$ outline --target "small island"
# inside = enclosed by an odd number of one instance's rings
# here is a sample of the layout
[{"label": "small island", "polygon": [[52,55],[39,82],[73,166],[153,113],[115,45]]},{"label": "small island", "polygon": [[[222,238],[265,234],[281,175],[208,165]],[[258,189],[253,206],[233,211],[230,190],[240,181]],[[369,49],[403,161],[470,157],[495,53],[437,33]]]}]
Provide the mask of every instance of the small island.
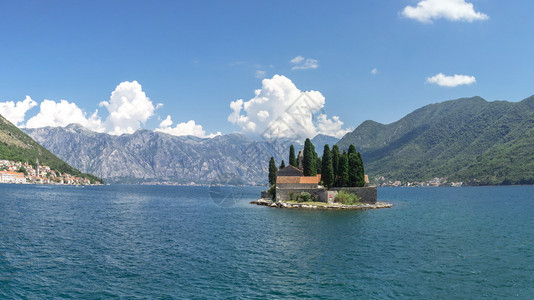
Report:
[{"label": "small island", "polygon": [[385,208],[393,207],[388,203],[381,203],[377,201],[377,186],[369,186],[368,177],[365,173],[361,154],[356,149],[354,145],[350,145],[347,151],[340,152],[339,147],[335,144],[331,150],[328,144],[324,146],[322,158],[318,156],[310,139],[306,139],[303,150],[299,152],[298,159],[295,155],[295,148],[291,144],[289,154],[289,165],[286,167],[283,159],[278,169],[274,157],[270,157],[269,168],[269,179],[270,189],[262,191],[260,200],[249,202],[252,204],[263,205],[271,207],[286,208],[321,209],[350,209],[355,210]]}]

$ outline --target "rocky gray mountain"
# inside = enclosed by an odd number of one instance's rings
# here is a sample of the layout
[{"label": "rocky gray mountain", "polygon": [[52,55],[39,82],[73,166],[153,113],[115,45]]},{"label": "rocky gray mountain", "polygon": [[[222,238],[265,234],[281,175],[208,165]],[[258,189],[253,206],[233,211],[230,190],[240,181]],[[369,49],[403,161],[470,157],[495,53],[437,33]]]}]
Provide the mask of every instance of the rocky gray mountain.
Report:
[{"label": "rocky gray mountain", "polygon": [[320,157],[321,156],[323,155],[324,145],[328,144],[330,148],[331,149],[333,145],[334,145],[341,139],[332,136],[321,134],[319,134],[314,137],[311,141],[315,147],[316,151]]},{"label": "rocky gray mountain", "polygon": [[139,130],[132,134],[126,134],[119,136],[93,132],[79,125],[74,124],[66,127],[49,127],[23,130],[50,151],[80,170],[94,174],[112,183],[143,183],[154,182],[187,183],[193,182],[203,184],[217,183],[250,184],[265,184],[267,180],[269,158],[273,156],[278,164],[288,157],[288,145],[277,142],[254,141],[241,134],[228,134],[205,139],[189,136],[175,136],[164,133],[145,130]]}]

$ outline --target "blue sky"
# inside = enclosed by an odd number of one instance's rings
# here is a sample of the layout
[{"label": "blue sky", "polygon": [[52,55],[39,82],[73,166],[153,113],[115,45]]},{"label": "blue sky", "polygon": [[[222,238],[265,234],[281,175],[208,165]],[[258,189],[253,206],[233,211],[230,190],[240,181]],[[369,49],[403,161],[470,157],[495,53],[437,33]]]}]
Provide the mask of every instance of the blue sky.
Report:
[{"label": "blue sky", "polygon": [[[243,131],[256,135],[262,130],[245,128],[256,117],[242,109],[238,114],[247,118],[246,122],[230,122],[228,118],[233,113],[230,103],[239,99],[256,102],[254,91],[261,88],[264,96],[274,89],[261,84],[265,78],[273,85],[289,85],[288,90],[318,91],[324,99],[311,115],[324,114],[338,133],[354,128],[367,119],[389,123],[424,105],[462,97],[481,96],[488,100],[520,101],[534,93],[534,46],[532,13],[534,5],[533,1],[461,0],[404,0],[363,0],[331,2],[317,1],[162,1],[151,3],[139,1],[3,1],[0,6],[0,102],[4,103],[2,115],[10,114],[8,100],[15,105],[28,95],[36,104],[24,113],[22,122],[19,109],[18,126],[24,126],[43,109],[40,105],[46,99],[58,103],[63,99],[81,110],[87,120],[98,109],[100,131],[122,133],[123,119],[112,121],[108,115],[111,108],[124,109],[109,96],[123,82],[137,82],[138,86],[123,86],[124,92],[117,91],[117,100],[135,89],[134,97],[150,97],[153,112],[147,117],[142,100],[129,129],[136,130],[136,121],[142,128],[157,129],[169,115],[173,122],[167,128],[193,120],[205,134]],[[55,119],[37,118],[31,124],[61,124],[61,115],[77,115],[56,105]],[[441,73],[445,76],[463,75],[450,81],[458,86],[439,86],[440,79],[427,79]],[[302,134],[327,133],[318,126]],[[177,134],[192,129],[185,125],[173,131]],[[266,109],[270,114],[266,121],[277,119],[272,110]],[[410,7],[416,12],[409,16],[405,7]],[[273,75],[284,76],[274,81]]]}]

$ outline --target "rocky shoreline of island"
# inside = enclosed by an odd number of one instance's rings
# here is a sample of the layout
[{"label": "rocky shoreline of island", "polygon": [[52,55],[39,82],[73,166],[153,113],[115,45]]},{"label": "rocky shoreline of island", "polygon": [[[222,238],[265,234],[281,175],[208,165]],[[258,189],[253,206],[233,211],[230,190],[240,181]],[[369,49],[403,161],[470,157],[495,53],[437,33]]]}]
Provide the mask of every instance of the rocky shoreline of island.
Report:
[{"label": "rocky shoreline of island", "polygon": [[276,202],[269,199],[261,198],[255,201],[251,201],[248,203],[258,205],[271,207],[276,208],[282,208],[305,209],[315,209],[338,210],[364,210],[373,209],[390,208],[393,206],[391,203],[381,202],[377,202],[373,204],[364,204],[346,205],[338,203],[309,202],[300,203],[290,202]]}]

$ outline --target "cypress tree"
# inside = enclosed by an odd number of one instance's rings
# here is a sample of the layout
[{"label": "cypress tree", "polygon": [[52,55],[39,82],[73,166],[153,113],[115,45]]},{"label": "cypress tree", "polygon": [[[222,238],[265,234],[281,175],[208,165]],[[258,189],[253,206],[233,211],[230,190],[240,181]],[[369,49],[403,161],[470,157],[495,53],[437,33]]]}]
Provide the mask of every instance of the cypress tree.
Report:
[{"label": "cypress tree", "polygon": [[336,185],[339,187],[346,187],[349,180],[348,175],[348,167],[349,169],[348,162],[348,156],[344,151],[343,153],[339,159],[339,174]]},{"label": "cypress tree", "polygon": [[361,155],[358,151],[357,154],[357,164],[358,162],[357,177],[356,185],[357,187],[361,187],[365,186],[365,173],[363,163],[361,156]]},{"label": "cypress tree", "polygon": [[276,174],[277,170],[275,162],[273,157],[271,157],[269,163],[269,182],[271,186],[275,184],[276,182]]},{"label": "cypress tree", "polygon": [[314,176],[318,173],[317,172],[314,147],[309,138],[308,137],[305,141],[304,145],[303,154],[303,170],[304,176]]},{"label": "cypress tree", "polygon": [[312,142],[311,147],[312,145],[312,150],[314,157],[315,164],[316,166],[316,170],[315,174],[321,174],[322,165],[321,160],[321,159],[318,155],[316,151],[315,147]]},{"label": "cypress tree", "polygon": [[334,183],[335,185],[337,181],[337,177],[339,174],[338,170],[339,168],[339,156],[340,158],[339,147],[336,145],[335,144],[332,148],[332,161],[334,176]]},{"label": "cypress tree", "polygon": [[315,158],[316,166],[316,174],[321,174],[322,172],[322,160],[320,156],[319,158],[316,154]]},{"label": "cypress tree", "polygon": [[290,165],[298,168],[298,162],[295,156],[295,149],[293,145],[293,144],[290,145],[289,156],[289,163]]},{"label": "cypress tree", "polygon": [[334,184],[334,172],[332,158],[332,153],[328,145],[325,145],[324,148],[322,159],[322,174],[321,178],[323,182],[323,185],[327,187],[328,188],[333,186]]},{"label": "cypress tree", "polygon": [[351,156],[349,155],[353,153],[356,154],[357,152],[355,146],[352,144],[351,144],[348,149],[348,155]]},{"label": "cypress tree", "polygon": [[[348,186],[353,187],[357,186],[358,178],[358,173],[359,169],[358,162],[358,157],[356,153],[349,153],[348,156],[348,182]],[[350,147],[349,150],[350,152]]]},{"label": "cypress tree", "polygon": [[279,167],[279,169],[281,169],[285,168],[285,163],[283,159]]}]

